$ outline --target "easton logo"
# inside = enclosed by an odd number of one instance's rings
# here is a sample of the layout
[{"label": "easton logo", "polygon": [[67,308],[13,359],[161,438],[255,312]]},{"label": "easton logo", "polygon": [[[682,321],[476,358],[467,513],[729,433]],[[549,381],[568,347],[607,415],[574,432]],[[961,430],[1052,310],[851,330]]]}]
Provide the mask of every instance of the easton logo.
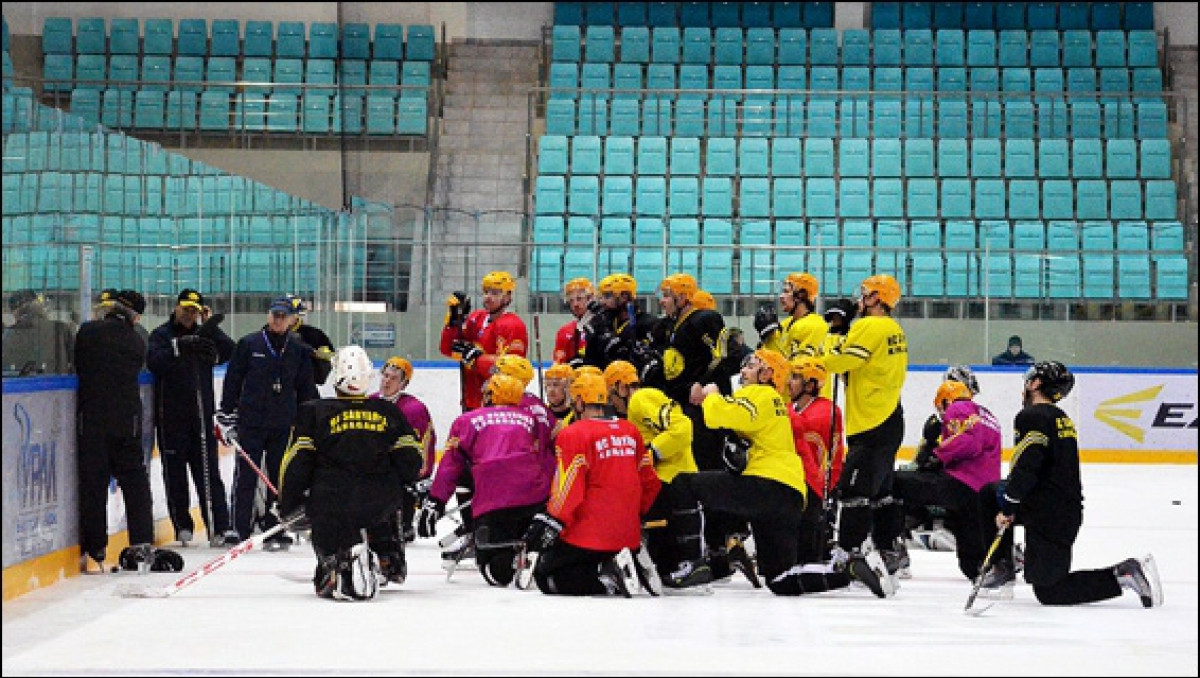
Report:
[{"label": "easton logo", "polygon": [[[1138,442],[1144,442],[1146,429],[1136,424],[1146,410],[1143,404],[1157,399],[1164,386],[1160,385],[1113,398],[1102,402],[1096,407],[1095,418],[1134,440]],[[1158,404],[1150,428],[1184,429],[1197,427],[1197,420],[1193,413],[1196,407],[1195,403],[1172,403],[1164,402]]]}]

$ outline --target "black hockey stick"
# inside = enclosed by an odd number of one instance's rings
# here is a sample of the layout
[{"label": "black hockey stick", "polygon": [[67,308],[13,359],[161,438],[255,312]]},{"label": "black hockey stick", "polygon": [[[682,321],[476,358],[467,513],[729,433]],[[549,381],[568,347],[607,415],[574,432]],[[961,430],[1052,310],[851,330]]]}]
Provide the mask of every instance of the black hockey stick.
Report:
[{"label": "black hockey stick", "polygon": [[986,574],[994,567],[993,559],[1009,525],[1000,527],[980,567],[980,571],[975,581],[971,592],[964,608],[965,613],[972,616],[978,616],[993,606],[994,602],[980,608],[973,608]]},{"label": "black hockey stick", "polygon": [[212,497],[212,486],[210,474],[209,451],[209,428],[203,405],[203,391],[201,385],[201,371],[199,365],[193,362],[193,369],[195,380],[195,391],[199,418],[200,418],[202,469],[204,476],[205,523],[210,545],[216,545],[218,537],[213,520]]}]

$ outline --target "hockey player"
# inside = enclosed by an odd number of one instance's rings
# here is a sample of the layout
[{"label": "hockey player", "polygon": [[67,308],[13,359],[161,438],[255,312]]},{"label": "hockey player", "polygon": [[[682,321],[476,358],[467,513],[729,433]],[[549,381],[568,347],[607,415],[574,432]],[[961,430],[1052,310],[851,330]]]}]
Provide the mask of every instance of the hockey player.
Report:
[{"label": "hockey player", "polygon": [[[380,377],[380,390],[371,396],[394,402],[414,430],[420,442],[423,462],[418,478],[423,481],[430,477],[436,457],[437,434],[427,407],[419,398],[405,391],[411,381],[413,370],[410,360],[395,355],[386,361],[381,370]],[[402,505],[401,526],[405,543],[412,542],[415,538],[415,530],[413,525],[418,499],[409,487],[410,497]]]},{"label": "hockey player", "polygon": [[606,407],[608,390],[604,378],[589,374],[576,378],[571,385],[571,398],[580,418],[561,432],[555,442],[557,466],[552,493],[545,511],[535,516],[524,537],[528,549],[543,552],[533,575],[542,593],[568,595],[632,595],[616,559],[619,553],[639,551],[641,543],[641,520],[659,492],[660,482],[639,432],[632,423],[608,414]]},{"label": "hockey player", "polygon": [[308,309],[307,303],[300,297],[292,295],[287,295],[294,310],[292,329],[313,351],[312,359],[313,363],[313,376],[315,385],[320,386],[325,383],[332,369],[331,361],[335,350],[332,341],[324,331],[306,322]]},{"label": "hockey player", "polygon": [[755,313],[754,326],[761,339],[761,346],[775,350],[789,359],[799,356],[813,356],[821,354],[829,327],[825,320],[815,312],[819,285],[815,277],[806,272],[789,274],[783,282],[779,296],[780,307],[788,316],[781,321],[772,307],[766,304]]},{"label": "hockey player", "polygon": [[569,393],[569,385],[574,373],[570,365],[563,363],[555,363],[548,368],[543,376],[544,396],[544,402],[549,412],[555,419],[555,430],[565,427],[572,415]]},{"label": "hockey player", "polygon": [[[660,389],[642,386],[633,365],[625,361],[615,361],[606,368],[604,376],[608,391],[609,404],[618,416],[628,419],[638,430],[652,459],[655,472],[662,483],[662,489],[644,518],[649,524],[670,519],[671,508],[669,487],[674,478],[681,473],[695,473],[697,469],[692,452],[692,422],[682,411],[678,403],[670,400]],[[667,576],[679,560],[668,530],[658,527],[647,530],[645,536],[648,555],[655,565],[660,578]]]},{"label": "hockey player", "polygon": [[[1083,520],[1083,500],[1079,461],[1077,432],[1072,420],[1057,404],[1072,391],[1076,378],[1061,361],[1044,361],[1034,364],[1024,375],[1023,408],[1014,419],[1015,446],[1007,478],[982,491],[997,528],[1019,524],[1024,527],[1026,547],[1024,576],[1039,602],[1045,605],[1072,605],[1105,600],[1122,595],[1122,589],[1132,589],[1146,608],[1163,605],[1163,593],[1153,554],[1142,559],[1130,558],[1112,566],[1098,569],[1071,571],[1072,550]],[[984,575],[983,587],[998,587],[1014,577],[1010,564],[1007,570],[994,568]],[[998,553],[1011,553],[1011,529],[1007,529]]]},{"label": "hockey player", "polygon": [[[514,578],[515,541],[521,539],[534,515],[544,510],[554,470],[554,459],[548,423],[520,405],[524,387],[515,377],[497,373],[487,381],[484,394],[484,408],[462,414],[451,425],[447,445],[418,518],[418,535],[427,538],[435,535],[437,521],[445,514],[445,506],[465,467],[470,466],[476,479],[473,505],[476,524],[474,531],[477,564],[486,581],[493,586],[507,586]],[[458,561],[444,562],[444,566],[454,567]]]},{"label": "hockey player", "polygon": [[604,277],[599,284],[601,306],[588,323],[583,364],[594,366],[602,370],[614,360],[628,360],[641,370],[652,362],[653,357],[649,348],[658,320],[650,314],[640,310],[637,301],[637,284],[633,276],[626,273],[617,273]]},{"label": "hockey player", "polygon": [[859,317],[851,326],[843,344],[830,352],[824,361],[830,374],[846,374],[846,429],[848,450],[843,473],[838,487],[839,503],[838,527],[839,545],[853,556],[864,555],[869,549],[867,539],[873,535],[875,546],[883,551],[891,572],[899,568],[900,558],[889,543],[882,543],[876,519],[880,511],[899,511],[892,498],[892,479],[897,451],[903,439],[904,421],[900,397],[908,366],[907,340],[903,328],[890,316],[901,295],[898,282],[890,274],[868,276],[861,284],[858,295]]},{"label": "hockey player", "polygon": [[[963,382],[947,380],[939,386],[934,399],[935,408],[941,415],[942,425],[941,442],[934,452],[940,463],[917,470],[897,470],[894,475],[893,495],[903,508],[888,514],[890,522],[881,526],[882,543],[890,543],[902,534],[905,505],[921,506],[936,505],[944,507],[947,513],[947,522],[954,536],[960,570],[970,581],[976,577],[986,553],[979,513],[980,491],[985,484],[997,482],[1000,477],[1001,453],[1001,427],[991,412],[972,401],[972,392]],[[907,559],[901,542],[902,563]]]},{"label": "hockey player", "polygon": [[[493,366],[493,374],[504,374],[516,378],[521,384],[523,389],[527,389],[534,376],[534,369],[532,363],[523,356],[511,354],[505,354],[497,357]],[[553,429],[555,421],[551,416],[544,402],[536,395],[525,390],[522,395],[519,405],[526,408],[542,421],[546,427]]]},{"label": "hockey player", "polygon": [[[829,329],[822,347],[821,356],[830,355],[835,349],[839,349],[844,342],[850,326],[858,312],[858,305],[853,299],[843,298],[835,301],[828,306],[823,315]],[[835,384],[841,386],[843,380],[841,375],[831,374],[821,392],[821,396],[834,400],[836,395],[834,391]]]},{"label": "hockey player", "polygon": [[564,300],[574,318],[563,325],[556,333],[553,357],[552,362],[574,364],[581,363],[586,343],[586,327],[594,307],[594,289],[590,280],[580,277],[568,281],[564,289]]},{"label": "hockey player", "polygon": [[[368,600],[376,596],[379,574],[389,581],[402,584],[407,573],[395,515],[405,497],[403,486],[417,479],[422,463],[422,449],[414,431],[398,408],[387,399],[366,397],[375,369],[363,348],[351,344],[339,350],[333,360],[331,379],[337,397],[311,400],[299,406],[281,474],[279,510],[284,517],[303,511],[311,525],[311,539],[317,563],[313,581],[317,596],[342,600]],[[379,551],[378,561],[372,547]],[[371,545],[362,538],[366,533]]]},{"label": "hockey player", "polygon": [[832,532],[828,519],[827,509],[832,500],[832,493],[841,476],[845,451],[842,432],[842,415],[839,407],[820,394],[828,375],[822,357],[800,356],[790,360],[791,372],[788,388],[791,401],[789,413],[797,451],[803,462],[808,490],[808,500],[801,518],[799,553],[798,563],[825,562],[829,555],[829,542]]}]

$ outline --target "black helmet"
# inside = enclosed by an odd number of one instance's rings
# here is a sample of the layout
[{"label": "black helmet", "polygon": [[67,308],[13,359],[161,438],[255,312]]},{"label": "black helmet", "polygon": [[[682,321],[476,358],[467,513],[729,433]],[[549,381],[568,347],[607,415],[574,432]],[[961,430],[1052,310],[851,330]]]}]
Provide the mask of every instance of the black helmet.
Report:
[{"label": "black helmet", "polygon": [[1057,402],[1063,399],[1072,391],[1075,381],[1074,376],[1065,365],[1057,361],[1042,361],[1034,364],[1025,374],[1024,379],[1026,383],[1034,379],[1040,379],[1039,390],[1053,401]]},{"label": "black helmet", "polygon": [[980,391],[979,384],[970,367],[964,364],[950,366],[946,371],[944,376],[944,380],[956,381],[966,385],[973,395],[977,395]]}]

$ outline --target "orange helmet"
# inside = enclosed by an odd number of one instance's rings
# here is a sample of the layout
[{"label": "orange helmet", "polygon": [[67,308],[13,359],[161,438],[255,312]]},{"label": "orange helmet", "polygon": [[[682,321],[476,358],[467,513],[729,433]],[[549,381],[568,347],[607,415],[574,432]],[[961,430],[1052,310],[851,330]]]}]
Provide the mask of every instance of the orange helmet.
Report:
[{"label": "orange helmet", "polygon": [[698,290],[698,286],[694,277],[685,273],[674,273],[666,277],[660,284],[660,288],[663,292],[678,296],[688,301],[692,300]]},{"label": "orange helmet", "polygon": [[972,396],[969,387],[961,382],[952,380],[946,380],[937,389],[933,402],[935,409],[941,409],[951,402],[964,399],[970,400]]},{"label": "orange helmet", "polygon": [[486,384],[486,393],[490,398],[492,405],[516,405],[520,403],[524,393],[524,386],[517,378],[501,373],[490,376]]},{"label": "orange helmet", "polygon": [[607,276],[600,281],[599,289],[602,294],[619,294],[623,292],[627,292],[632,296],[637,294],[637,284],[635,279],[630,275],[626,273],[615,273]]},{"label": "orange helmet", "polygon": [[816,380],[818,389],[823,387],[829,374],[822,358],[811,356],[801,356],[792,359],[790,362],[792,374],[800,376],[806,384],[809,380]]},{"label": "orange helmet", "polygon": [[564,295],[570,297],[574,292],[583,291],[590,295],[594,294],[594,289],[590,280],[585,277],[573,278],[565,284],[564,291]]},{"label": "orange helmet", "polygon": [[704,290],[696,290],[692,298],[692,305],[698,310],[716,310],[716,303],[712,294]]},{"label": "orange helmet", "polygon": [[802,291],[806,293],[809,300],[814,302],[818,294],[819,286],[817,279],[809,273],[806,272],[802,273],[791,273],[785,278],[785,282],[792,285],[793,295]]},{"label": "orange helmet", "polygon": [[605,404],[609,401],[607,387],[604,377],[591,373],[581,373],[572,381],[569,391],[571,398],[581,397],[585,404]]},{"label": "orange helmet", "polygon": [[567,363],[555,363],[548,368],[544,374],[544,379],[560,379],[570,381],[574,375],[574,371]]},{"label": "orange helmet", "polygon": [[522,356],[515,354],[504,354],[497,357],[494,362],[496,373],[511,376],[521,381],[523,387],[528,385],[534,376],[534,369],[531,362]]},{"label": "orange helmet", "polygon": [[864,297],[869,293],[877,293],[881,302],[889,308],[894,308],[901,298],[901,290],[899,284],[895,278],[887,274],[878,274],[866,278],[861,284],[861,292]]},{"label": "orange helmet", "polygon": [[790,377],[791,371],[791,366],[785,357],[777,351],[772,349],[760,348],[754,352],[754,355],[760,359],[764,364],[772,370],[772,384],[780,394],[787,394],[787,383]]},{"label": "orange helmet", "polygon": [[604,371],[604,377],[607,387],[611,389],[618,384],[635,384],[640,382],[639,376],[633,364],[624,360],[615,360],[608,365]]},{"label": "orange helmet", "polygon": [[576,379],[585,374],[590,374],[602,377],[604,376],[604,372],[599,367],[592,365],[582,365],[573,369],[573,379]]},{"label": "orange helmet", "polygon": [[386,368],[391,367],[403,373],[406,381],[411,380],[413,369],[410,361],[402,357],[397,356],[393,356],[386,361],[384,367]]},{"label": "orange helmet", "polygon": [[488,289],[500,289],[505,292],[513,292],[516,286],[515,281],[511,275],[505,271],[491,271],[482,278],[481,288],[485,291]]}]

